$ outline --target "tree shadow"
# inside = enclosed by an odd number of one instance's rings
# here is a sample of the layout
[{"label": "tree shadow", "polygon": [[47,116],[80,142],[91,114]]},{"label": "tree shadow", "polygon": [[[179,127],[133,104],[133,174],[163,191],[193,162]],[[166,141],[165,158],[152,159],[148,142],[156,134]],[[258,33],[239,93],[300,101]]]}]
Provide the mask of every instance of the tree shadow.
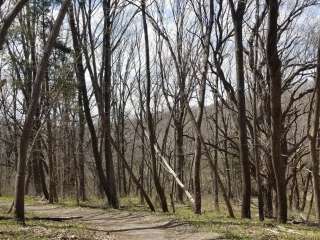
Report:
[{"label": "tree shadow", "polygon": [[122,232],[137,231],[146,230],[159,229],[163,230],[173,228],[175,228],[179,226],[185,225],[185,223],[174,221],[176,220],[172,220],[164,224],[154,226],[150,226],[134,227],[130,228],[112,229],[108,230],[102,229],[89,228],[85,228],[86,230],[93,231],[109,233],[117,233]]},{"label": "tree shadow", "polygon": [[[114,221],[119,220],[130,220],[142,218],[146,216],[142,214],[138,215],[130,213],[126,214],[127,215],[117,216],[111,216],[105,213],[101,214],[98,214],[90,217],[84,216],[84,219],[80,220],[83,222],[86,222],[98,220]],[[105,215],[104,217],[100,217],[98,216],[102,216]]]}]

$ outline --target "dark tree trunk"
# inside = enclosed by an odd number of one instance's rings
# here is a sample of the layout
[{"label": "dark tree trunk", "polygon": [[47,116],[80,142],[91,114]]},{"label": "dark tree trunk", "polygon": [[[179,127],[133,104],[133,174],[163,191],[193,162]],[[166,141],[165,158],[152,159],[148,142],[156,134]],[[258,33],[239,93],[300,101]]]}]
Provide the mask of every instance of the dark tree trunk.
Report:
[{"label": "dark tree trunk", "polygon": [[[142,187],[142,189],[145,185],[145,179],[149,180],[148,179],[148,178],[144,176],[145,172],[145,141],[144,130],[142,126],[140,127],[141,143],[141,151],[142,157],[141,155],[141,160],[139,168],[140,184]],[[143,205],[144,201],[143,193],[141,190],[140,192],[140,201]],[[143,115],[142,104],[140,107],[140,118],[141,120],[143,119]],[[141,95],[140,99],[142,97]],[[143,124],[142,122],[141,124]]]},{"label": "dark tree trunk", "polygon": [[[176,130],[176,145],[177,165],[177,177],[182,181],[180,182],[184,182],[184,158],[183,143],[184,145],[183,136],[184,129],[183,124],[183,116],[182,119],[180,118],[179,122],[175,124]],[[180,187],[178,185],[177,190],[177,198],[178,202],[182,203],[183,202],[184,190]]]},{"label": "dark tree trunk", "polygon": [[259,220],[262,221],[264,220],[264,205],[262,189],[260,173],[260,157],[259,144],[260,146],[259,136],[257,128],[257,105],[256,98],[257,100],[256,91],[256,87],[254,90],[254,107],[253,105],[254,110],[254,114],[253,119],[254,117],[254,124],[253,122],[254,128],[254,137],[253,141],[254,149],[255,166],[256,174],[257,190],[258,198],[258,204]]},{"label": "dark tree trunk", "polygon": [[[35,143],[32,152],[32,171],[33,181],[35,193],[36,196],[41,196],[42,192],[41,179],[40,174],[41,168],[40,170],[40,165],[41,153],[40,155],[41,147],[41,143],[39,140],[39,136],[37,136],[38,125],[39,124],[35,123],[34,132],[35,139]],[[38,121],[37,119],[36,122]]]},{"label": "dark tree trunk", "polygon": [[237,89],[238,118],[239,140],[239,145],[240,159],[242,174],[242,184],[243,186],[242,195],[241,218],[251,218],[251,212],[250,208],[251,200],[251,184],[250,173],[249,158],[247,137],[246,114],[245,88],[244,73],[243,45],[243,19],[245,11],[247,1],[239,1],[236,9],[234,5],[233,0],[229,0],[234,26],[235,47],[236,67]]},{"label": "dark tree trunk", "polygon": [[307,176],[307,177],[303,193],[302,201],[300,209],[301,212],[305,211],[304,210],[306,205],[308,192],[309,188],[310,180],[311,180],[311,176],[312,176],[310,172],[309,172]]},{"label": "dark tree trunk", "polygon": [[[231,165],[229,161],[228,150],[228,142],[227,138],[223,141],[224,152],[225,167],[226,171],[225,172],[227,180],[227,195],[229,199],[233,197],[232,190],[231,180],[232,164]],[[224,130],[226,137],[228,137],[229,122],[224,115],[224,113],[223,108],[221,113],[222,117],[222,121]]]},{"label": "dark tree trunk", "polygon": [[111,0],[104,0],[103,3],[104,16],[105,20],[104,33],[104,67],[104,103],[104,116],[102,119],[103,122],[105,155],[106,171],[107,182],[108,182],[110,192],[109,195],[109,201],[110,205],[114,208],[119,208],[119,202],[116,184],[112,151],[110,140],[111,136],[111,63],[112,50],[111,41],[112,26],[111,17]]},{"label": "dark tree trunk", "polygon": [[264,211],[265,217],[269,218],[273,218],[273,200],[272,187],[269,182],[263,188],[263,193]]},{"label": "dark tree trunk", "polygon": [[86,195],[85,180],[85,164],[84,145],[83,147],[84,142],[85,126],[85,122],[83,110],[83,99],[81,94],[79,91],[78,95],[79,111],[78,110],[79,120],[79,141],[78,145],[79,157],[79,193],[81,201],[86,201],[87,199]]},{"label": "dark tree trunk", "polygon": [[52,130],[52,126],[50,109],[50,105],[49,86],[49,79],[47,75],[46,80],[46,107],[47,113],[46,117],[47,135],[47,140],[48,150],[47,148],[48,155],[49,175],[49,203],[53,204],[53,203],[58,201],[57,197],[56,182],[56,174],[57,168],[56,170],[56,165],[54,162],[53,137]]},{"label": "dark tree trunk", "polygon": [[277,200],[278,207],[277,218],[279,222],[284,223],[287,221],[287,206],[286,183],[286,165],[285,158],[281,156],[282,136],[282,121],[281,98],[281,89],[282,85],[281,76],[281,62],[279,58],[277,46],[278,42],[278,27],[277,23],[279,12],[279,5],[278,0],[268,0],[269,14],[267,44],[267,61],[270,78],[270,87],[271,91],[270,95],[271,107],[271,131],[272,135],[271,139],[272,145],[272,164],[276,182]]},{"label": "dark tree trunk", "polygon": [[254,77],[253,100],[253,147],[255,164],[257,189],[258,200],[258,204],[259,220],[264,222],[264,206],[262,188],[260,173],[260,164],[261,160],[260,145],[260,135],[258,129],[258,120],[257,122],[258,114],[258,109],[257,102],[258,98],[257,94],[258,88],[258,78],[256,69],[258,64],[258,34],[259,26],[258,28],[259,16],[259,0],[256,0],[256,17],[255,15],[256,21],[256,26],[254,30],[254,49],[252,53],[254,68],[253,66]]},{"label": "dark tree trunk", "polygon": [[157,163],[157,159],[155,149],[156,140],[155,129],[153,118],[151,111],[151,76],[150,63],[149,42],[148,29],[146,17],[146,9],[145,0],[141,0],[142,19],[143,25],[145,42],[146,74],[146,85],[147,83],[146,92],[146,106],[147,122],[149,134],[150,149],[151,155],[152,171],[154,184],[158,195],[163,212],[168,212],[168,207],[164,189],[161,185],[158,173]]},{"label": "dark tree trunk", "polygon": [[[214,1],[212,0],[210,2],[209,20],[207,24],[205,32],[203,38],[204,38],[203,49],[203,53],[201,69],[201,73],[200,86],[199,93],[198,114],[196,118],[196,127],[198,132],[201,133],[201,128],[203,116],[205,99],[206,85],[208,70],[208,62],[210,51],[210,46],[211,36],[214,18]],[[195,142],[194,170],[194,183],[195,201],[194,212],[197,214],[201,214],[201,155],[201,140],[199,135],[197,135]]]},{"label": "dark tree trunk", "polygon": [[98,140],[93,122],[90,111],[90,103],[87,91],[84,68],[82,62],[82,57],[80,45],[78,37],[78,34],[75,22],[72,4],[69,9],[69,19],[72,36],[74,50],[76,55],[75,60],[75,66],[76,74],[78,81],[78,91],[82,94],[85,117],[87,122],[88,127],[91,137],[91,142],[95,165],[98,176],[99,182],[99,186],[103,188],[103,190],[107,197],[110,205],[111,205],[112,196],[110,196],[110,191],[108,183],[103,169],[101,156],[99,151],[99,147]]},{"label": "dark tree trunk", "polygon": [[[41,142],[39,140],[38,131],[40,127],[40,106],[38,106],[34,118],[33,135],[35,139],[34,142],[34,146],[32,146],[32,170],[33,184],[36,196],[41,196],[41,192],[40,171],[40,154],[39,154]],[[30,70],[31,76],[27,83],[27,89],[29,90],[27,94],[26,103],[29,104],[30,102],[32,87],[32,82],[35,80],[37,72],[36,46],[36,36],[35,29],[34,25],[36,24],[36,18],[33,13],[31,16],[31,23],[28,18],[28,25],[30,32],[30,44],[31,66]],[[41,36],[44,38],[46,36]],[[45,41],[43,38],[43,43]]]},{"label": "dark tree trunk", "polygon": [[[126,143],[124,133],[125,135],[125,115],[124,108],[125,104],[123,101],[122,105],[121,116],[120,120],[121,126],[120,136],[121,142],[121,153],[124,157],[125,156],[126,150]],[[120,163],[122,163],[121,165],[123,180],[123,192],[126,197],[128,194],[127,178],[126,169],[124,166],[123,162]],[[123,97],[124,99],[124,96]]]},{"label": "dark tree trunk", "polygon": [[39,171],[40,177],[40,179],[42,192],[46,200],[49,200],[49,194],[48,189],[46,184],[46,180],[44,168],[44,159],[41,159],[39,163],[40,173]]},{"label": "dark tree trunk", "polygon": [[[214,201],[215,209],[218,210],[219,210],[219,189],[217,172],[219,168],[218,163],[218,150],[216,147],[214,150],[214,160],[216,168],[215,169],[213,181],[214,191]],[[219,118],[218,93],[218,78],[216,78],[216,84],[215,82],[216,91],[214,95],[214,105],[215,105],[214,109],[215,119],[215,125],[214,142],[217,147],[219,145],[218,126],[219,122]]]}]

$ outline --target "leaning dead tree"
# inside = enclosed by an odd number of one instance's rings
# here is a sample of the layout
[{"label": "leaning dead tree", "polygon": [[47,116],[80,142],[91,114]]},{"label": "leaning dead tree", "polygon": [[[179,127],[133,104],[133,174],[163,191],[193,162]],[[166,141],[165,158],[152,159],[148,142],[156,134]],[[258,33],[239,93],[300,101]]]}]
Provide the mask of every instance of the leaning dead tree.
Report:
[{"label": "leaning dead tree", "polygon": [[29,138],[31,134],[34,117],[37,108],[40,95],[41,85],[44,80],[45,74],[47,70],[49,58],[54,47],[55,41],[59,34],[60,28],[62,24],[67,11],[71,0],[65,0],[61,6],[59,13],[56,19],[52,30],[48,40],[44,49],[44,52],[40,62],[37,68],[37,72],[36,77],[33,84],[32,90],[31,102],[29,106],[28,112],[23,126],[21,139],[20,140],[20,153],[17,171],[15,195],[15,215],[17,220],[23,222],[25,218],[24,211],[24,203],[25,181],[26,164],[29,142]]},{"label": "leaning dead tree", "polygon": [[[157,143],[155,143],[154,147],[155,151],[160,158],[164,167],[168,171],[170,175],[172,175],[174,179],[179,186],[184,192],[188,199],[194,208],[195,201],[191,194],[190,193],[187,189],[184,183],[179,179],[178,175],[172,168],[163,154],[159,147]],[[150,141],[150,138],[149,134],[144,131],[143,132],[144,134],[149,141]]]}]

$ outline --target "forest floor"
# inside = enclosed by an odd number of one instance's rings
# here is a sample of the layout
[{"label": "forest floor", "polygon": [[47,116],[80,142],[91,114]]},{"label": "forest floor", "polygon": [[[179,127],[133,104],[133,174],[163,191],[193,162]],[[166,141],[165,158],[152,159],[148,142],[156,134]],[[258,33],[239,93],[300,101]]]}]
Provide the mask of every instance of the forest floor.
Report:
[{"label": "forest floor", "polygon": [[[11,198],[0,198],[0,234],[0,239],[17,239],[30,240],[41,239],[64,240],[93,240],[97,239],[116,240],[162,240],[169,239],[204,240],[227,239],[250,239],[265,240],[270,239],[274,240],[279,239],[308,239],[313,240],[320,239],[320,227],[309,226],[302,224],[293,224],[279,225],[271,220],[261,223],[256,220],[250,220],[232,219],[225,217],[225,214],[207,211],[202,216],[195,216],[188,207],[178,207],[175,215],[158,213],[154,214],[147,211],[144,208],[140,209],[136,205],[128,204],[120,210],[102,209],[100,204],[92,204],[81,207],[77,207],[71,202],[66,202],[56,205],[49,205],[45,202],[36,199],[28,198],[26,202],[27,222],[26,226],[17,225],[14,220],[1,220],[9,217],[7,211],[12,200]],[[62,221],[51,221],[56,217],[69,219]],[[41,220],[39,218],[52,218]]]}]

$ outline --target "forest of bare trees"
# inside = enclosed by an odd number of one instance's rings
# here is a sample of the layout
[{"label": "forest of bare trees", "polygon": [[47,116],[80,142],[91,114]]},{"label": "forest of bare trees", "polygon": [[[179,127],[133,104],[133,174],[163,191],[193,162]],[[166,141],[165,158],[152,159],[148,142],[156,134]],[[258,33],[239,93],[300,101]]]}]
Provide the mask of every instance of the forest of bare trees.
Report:
[{"label": "forest of bare trees", "polygon": [[152,211],[175,212],[175,205],[190,205],[195,214],[203,214],[203,199],[209,199],[214,212],[225,210],[228,217],[255,218],[256,211],[259,219],[274,218],[280,223],[286,223],[291,217],[292,212],[300,212],[306,222],[314,216],[313,221],[320,223],[320,162],[319,158],[320,88],[320,0],[77,0],[45,1],[29,0],[1,0],[0,8],[0,195],[14,196],[13,213],[18,222],[25,222],[25,196],[40,197],[52,205],[66,198],[75,199],[78,204],[94,199],[105,199],[106,205],[115,209],[121,208],[123,198],[137,198]]}]

